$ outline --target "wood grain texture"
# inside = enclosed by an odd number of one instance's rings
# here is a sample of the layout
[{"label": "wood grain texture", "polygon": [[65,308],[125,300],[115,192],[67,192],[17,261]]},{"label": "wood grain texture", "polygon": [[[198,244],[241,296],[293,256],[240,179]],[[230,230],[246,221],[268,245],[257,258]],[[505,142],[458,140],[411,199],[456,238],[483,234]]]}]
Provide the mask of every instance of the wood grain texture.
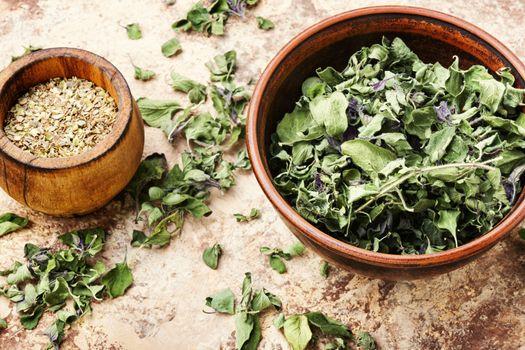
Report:
[{"label": "wood grain texture", "polygon": [[264,192],[292,232],[302,241],[327,260],[349,270],[369,277],[390,280],[404,280],[426,278],[451,271],[464,265],[487,251],[511,231],[525,216],[525,205],[523,192],[511,211],[494,229],[477,239],[457,248],[438,253],[423,255],[397,255],[371,252],[345,243],[321,231],[299,215],[279,193],[272,183],[272,174],[268,163],[270,138],[282,116],[293,109],[294,103],[300,96],[302,82],[314,73],[317,67],[332,66],[340,70],[344,68],[350,55],[364,46],[379,42],[384,35],[390,38],[398,36],[426,62],[439,62],[448,67],[456,54],[464,67],[474,64],[483,64],[493,72],[503,67],[510,67],[518,87],[525,87],[525,67],[516,56],[494,37],[473,25],[453,16],[421,8],[400,6],[380,6],[355,10],[335,16],[316,24],[296,36],[275,56],[261,76],[255,89],[248,114],[247,133],[247,146],[255,175]]},{"label": "wood grain texture", "polygon": [[68,48],[54,48],[35,52],[16,61],[0,73],[0,125],[4,125],[7,112],[17,99],[31,87],[55,77],[76,77],[88,80],[108,91],[117,103],[118,113],[116,121],[110,134],[92,148],[78,155],[62,158],[45,158],[35,156],[14,146],[0,128],[0,185],[11,197],[33,209],[47,214],[65,216],[89,213],[105,205],[126,186],[139,165],[144,145],[144,129],[142,119],[123,76],[111,63],[99,56],[83,50]]}]

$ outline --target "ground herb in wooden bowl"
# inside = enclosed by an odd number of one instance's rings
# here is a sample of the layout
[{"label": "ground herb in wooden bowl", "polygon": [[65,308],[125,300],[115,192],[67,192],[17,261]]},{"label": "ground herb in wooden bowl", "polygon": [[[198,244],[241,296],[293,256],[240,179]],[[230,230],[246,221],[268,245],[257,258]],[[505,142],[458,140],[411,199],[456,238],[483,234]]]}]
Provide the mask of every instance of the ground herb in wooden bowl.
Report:
[{"label": "ground herb in wooden bowl", "polygon": [[363,48],[351,56],[347,67],[340,72],[331,67],[319,68],[316,76],[307,79],[302,86],[303,96],[297,101],[295,109],[279,122],[270,147],[275,186],[301,215],[319,228],[344,241],[368,250],[397,254],[425,254],[450,249],[466,243],[490,230],[509,210],[522,190],[520,179],[525,167],[525,115],[522,111],[524,90],[513,87],[515,79],[508,69],[501,69],[493,77],[484,66],[474,65],[465,70],[459,68],[458,57],[447,69],[439,63],[425,64],[398,37],[391,41],[385,38],[381,43]]},{"label": "ground herb in wooden bowl", "polygon": [[111,132],[117,116],[117,105],[108,92],[89,81],[75,77],[69,78],[55,78],[35,86],[17,100],[14,106],[9,110],[4,127],[4,131],[8,139],[18,147],[37,156],[49,158],[67,157],[76,155],[92,148]]}]

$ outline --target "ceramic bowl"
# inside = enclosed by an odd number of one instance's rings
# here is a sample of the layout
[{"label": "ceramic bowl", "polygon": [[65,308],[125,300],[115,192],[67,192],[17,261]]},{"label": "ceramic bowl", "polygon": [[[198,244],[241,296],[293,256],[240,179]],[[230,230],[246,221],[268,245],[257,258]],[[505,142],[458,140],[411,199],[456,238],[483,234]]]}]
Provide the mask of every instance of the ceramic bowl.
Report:
[{"label": "ceramic bowl", "polygon": [[500,223],[489,232],[474,240],[457,248],[438,253],[423,255],[396,255],[372,252],[345,243],[320,230],[299,215],[279,193],[272,183],[272,172],[269,166],[269,154],[268,149],[271,135],[275,132],[277,124],[284,114],[293,110],[294,104],[301,94],[301,84],[308,77],[313,75],[317,67],[333,66],[337,69],[343,69],[351,55],[360,48],[379,42],[384,35],[390,38],[398,36],[426,62],[439,62],[445,66],[450,66],[454,55],[458,55],[463,69],[474,64],[482,64],[494,72],[502,67],[509,67],[516,78],[516,84],[522,89],[525,85],[525,67],[515,55],[499,41],[486,32],[463,20],[449,15],[421,8],[398,6],[385,6],[359,9],[334,16],[312,26],[299,34],[286,44],[271,61],[260,78],[254,92],[249,111],[247,129],[247,145],[254,172],[263,191],[291,231],[304,243],[325,259],[354,272],[370,277],[391,280],[402,280],[424,278],[454,270],[477,258],[492,247],[512,230],[525,217],[525,205],[522,195],[512,209]]}]

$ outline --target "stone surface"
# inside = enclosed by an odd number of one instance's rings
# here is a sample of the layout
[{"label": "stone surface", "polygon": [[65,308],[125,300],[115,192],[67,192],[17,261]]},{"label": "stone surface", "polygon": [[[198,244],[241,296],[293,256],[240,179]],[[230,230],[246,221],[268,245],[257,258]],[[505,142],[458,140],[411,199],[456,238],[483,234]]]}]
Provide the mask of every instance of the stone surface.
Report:
[{"label": "stone surface", "polygon": [[[23,256],[23,244],[28,241],[43,245],[55,244],[58,233],[79,227],[102,226],[113,232],[103,256],[108,265],[122,260],[126,252],[135,276],[135,284],[124,297],[94,305],[93,314],[84,318],[69,331],[62,349],[234,349],[234,323],[232,317],[202,313],[204,298],[216,290],[229,287],[238,293],[244,272],[252,271],[255,287],[264,286],[283,299],[285,313],[320,310],[353,328],[371,331],[382,349],[525,349],[525,243],[514,234],[477,261],[455,272],[428,280],[399,283],[371,280],[334,269],[326,281],[318,273],[320,258],[311,252],[287,263],[289,273],[280,275],[271,270],[258,250],[261,245],[280,246],[293,242],[294,238],[279,220],[250,173],[238,176],[238,185],[226,194],[214,193],[211,203],[213,215],[201,221],[188,220],[183,232],[168,248],[154,251],[129,248],[130,234],[134,226],[131,206],[126,201],[116,200],[98,212],[82,218],[57,219],[27,210],[0,193],[0,211],[10,210],[29,217],[32,223],[29,228],[0,238],[0,268]],[[239,52],[240,80],[245,81],[258,75],[268,61],[289,38],[315,22],[330,15],[359,7],[389,3],[419,5],[446,12],[465,19],[487,30],[525,59],[525,29],[522,18],[525,8],[524,1],[457,0],[449,1],[417,1],[265,0],[244,20],[231,19],[225,38],[207,38],[201,35],[178,34],[185,52],[169,60],[161,55],[160,45],[174,35],[169,25],[184,14],[192,0],[179,0],[173,7],[166,7],[161,0],[64,1],[0,0],[0,41],[2,45],[1,66],[8,65],[11,54],[20,54],[23,45],[70,46],[90,50],[107,58],[123,72],[135,97],[182,98],[171,91],[168,85],[169,72],[173,69],[205,82],[208,74],[203,64],[214,55],[233,48]],[[0,349],[41,349],[47,342],[42,330],[53,320],[47,315],[35,331],[23,331],[14,310],[4,299],[0,299],[0,317],[6,317],[11,327],[0,335]],[[145,155],[157,151],[165,152],[172,163],[178,159],[177,153],[184,145],[169,146],[160,130],[147,129]],[[271,324],[275,312],[268,312],[263,315],[263,340],[259,349],[289,349],[284,338]],[[203,248],[216,241],[221,242],[225,251],[218,270],[213,272],[200,261]],[[237,224],[231,213],[247,211],[251,207],[262,208],[262,219],[249,224]],[[159,75],[155,80],[145,83],[134,81],[131,60],[137,65],[157,71]],[[121,25],[140,22],[144,36],[142,40],[130,41]],[[252,15],[266,16],[276,23],[275,31],[264,32],[257,29]]]}]

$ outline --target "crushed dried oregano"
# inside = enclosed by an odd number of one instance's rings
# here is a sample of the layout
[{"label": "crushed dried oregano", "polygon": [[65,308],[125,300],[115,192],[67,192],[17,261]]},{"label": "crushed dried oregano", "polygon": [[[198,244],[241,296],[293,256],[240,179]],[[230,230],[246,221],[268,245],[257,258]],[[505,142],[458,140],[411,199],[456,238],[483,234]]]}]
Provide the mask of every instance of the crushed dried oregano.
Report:
[{"label": "crushed dried oregano", "polygon": [[111,132],[117,116],[117,105],[108,92],[89,81],[75,77],[65,78],[53,78],[47,82],[36,85],[18,99],[14,106],[9,110],[5,123],[4,130],[7,138],[20,148],[38,156],[52,158],[73,156],[92,148]]}]

